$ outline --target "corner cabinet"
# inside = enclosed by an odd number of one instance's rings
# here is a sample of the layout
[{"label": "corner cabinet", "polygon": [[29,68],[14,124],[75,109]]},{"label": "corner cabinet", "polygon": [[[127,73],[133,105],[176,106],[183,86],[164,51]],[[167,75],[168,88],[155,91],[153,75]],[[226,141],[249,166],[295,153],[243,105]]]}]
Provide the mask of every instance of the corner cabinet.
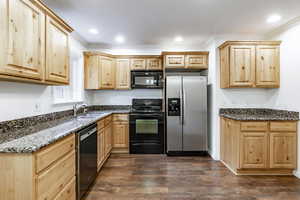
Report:
[{"label": "corner cabinet", "polygon": [[69,34],[73,29],[59,18],[49,9],[39,1],[21,0],[10,0],[8,1],[1,1],[0,6],[0,35],[3,41],[0,45],[0,79],[3,80],[29,82],[43,84],[68,84],[69,62],[68,60],[69,54],[68,46]]},{"label": "corner cabinet", "polygon": [[96,90],[101,89],[114,89],[115,87],[115,74],[116,62],[115,58],[106,56],[97,55],[85,54],[85,89],[92,89]]},{"label": "corner cabinet", "polygon": [[221,160],[227,167],[237,175],[292,175],[294,170],[297,166],[297,122],[293,121],[238,121],[225,118],[221,118]]},{"label": "corner cabinet", "polygon": [[280,87],[280,41],[227,41],[219,47],[220,51],[220,59],[221,71],[220,69],[221,88],[276,88]]},{"label": "corner cabinet", "polygon": [[204,70],[208,69],[208,57],[209,53],[207,52],[163,52],[164,58],[164,68],[167,69],[177,69]]}]

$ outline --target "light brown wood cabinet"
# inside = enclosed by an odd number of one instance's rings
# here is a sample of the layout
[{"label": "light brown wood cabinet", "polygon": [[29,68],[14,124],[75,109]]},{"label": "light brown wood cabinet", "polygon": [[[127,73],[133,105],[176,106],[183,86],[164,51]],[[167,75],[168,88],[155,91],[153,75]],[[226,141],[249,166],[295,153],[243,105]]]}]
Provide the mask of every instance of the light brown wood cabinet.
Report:
[{"label": "light brown wood cabinet", "polygon": [[100,87],[103,89],[114,89],[115,85],[115,59],[107,57],[101,57],[100,60]]},{"label": "light brown wood cabinet", "polygon": [[98,120],[97,127],[98,132],[97,135],[97,147],[98,149],[97,154],[97,158],[98,172],[109,157],[112,149],[112,116],[109,116],[105,118],[99,121]]},{"label": "light brown wood cabinet", "polygon": [[280,65],[279,61],[280,57],[280,51],[279,47],[281,42],[277,41],[227,41],[219,47],[220,51],[220,62],[221,68],[220,73],[221,81],[221,88],[242,88],[240,87],[252,88],[256,87],[263,88],[278,88],[280,85]]},{"label": "light brown wood cabinet", "polygon": [[113,119],[113,153],[129,153],[129,118],[128,114],[114,114]]},{"label": "light brown wood cabinet", "polygon": [[43,4],[39,1],[21,0],[11,0],[9,1],[1,1],[0,6],[0,34],[3,41],[0,45],[0,78],[3,80],[28,82],[44,84],[68,84],[69,62],[69,53],[68,46],[69,34],[73,29],[55,15]]},{"label": "light brown wood cabinet", "polygon": [[147,70],[162,70],[162,62],[161,58],[151,58],[147,59]]},{"label": "light brown wood cabinet", "polygon": [[130,75],[131,77],[130,70],[130,60],[128,59],[117,59],[116,70],[116,82],[115,89],[124,90],[128,90],[131,88],[131,84],[130,79],[131,81]]},{"label": "light brown wood cabinet", "polygon": [[116,61],[114,58],[110,57],[95,55],[91,55],[87,54],[86,56],[85,54],[85,89],[114,89],[115,87],[115,75]]},{"label": "light brown wood cabinet", "polygon": [[0,154],[0,173],[1,177],[0,188],[0,199],[11,200],[29,199],[32,200],[42,200],[46,199],[53,200],[76,200],[76,176],[75,178],[76,170],[75,141],[75,135],[73,134],[32,154],[25,154],[21,153],[17,154],[4,153]]},{"label": "light brown wood cabinet", "polygon": [[237,175],[252,174],[254,175],[259,174],[264,174],[268,175],[272,174],[285,175],[291,175],[296,166],[297,158],[297,122],[291,121],[277,121],[279,122],[271,121],[262,122],[256,121],[238,121],[225,118],[221,118],[221,159],[224,164]]},{"label": "light brown wood cabinet", "polygon": [[131,70],[146,70],[146,59],[140,58],[133,58],[135,59],[131,59]]},{"label": "light brown wood cabinet", "polygon": [[59,83],[64,83],[69,84],[69,33],[58,23],[50,17],[48,15],[46,18],[46,33],[47,31],[46,38],[46,80],[49,81]]},{"label": "light brown wood cabinet", "polygon": [[207,52],[161,52],[164,56],[164,68],[169,69],[194,69],[203,70],[208,69],[208,57],[209,53]]}]

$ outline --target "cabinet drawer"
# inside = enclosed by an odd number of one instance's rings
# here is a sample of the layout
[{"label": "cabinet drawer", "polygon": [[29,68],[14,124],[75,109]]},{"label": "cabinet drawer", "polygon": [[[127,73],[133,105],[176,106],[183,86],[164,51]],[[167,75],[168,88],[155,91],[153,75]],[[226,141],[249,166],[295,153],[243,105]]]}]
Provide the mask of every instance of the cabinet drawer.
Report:
[{"label": "cabinet drawer", "polygon": [[242,122],[241,125],[241,130],[244,131],[267,131],[268,127],[268,123],[266,122]]},{"label": "cabinet drawer", "polygon": [[111,123],[112,119],[112,116],[109,116],[104,119],[105,123],[104,121],[105,125],[106,126]]},{"label": "cabinet drawer", "polygon": [[75,159],[75,151],[72,151],[67,155],[60,160],[50,168],[37,177],[37,182],[36,180],[37,188],[37,200],[54,199],[57,195],[57,194],[63,190],[75,175],[75,170],[76,166]]},{"label": "cabinet drawer", "polygon": [[297,123],[295,122],[271,122],[270,125],[270,130],[273,131],[285,131],[296,132],[297,130]]},{"label": "cabinet drawer", "polygon": [[71,181],[67,184],[65,188],[58,194],[54,200],[75,200],[76,198],[76,188],[75,190],[76,184],[76,177],[74,176]]},{"label": "cabinet drawer", "polygon": [[101,120],[97,122],[97,129],[100,130],[104,128],[105,126],[105,120]]},{"label": "cabinet drawer", "polygon": [[116,114],[114,115],[113,116],[113,121],[128,121],[129,120],[129,116],[126,114]]},{"label": "cabinet drawer", "polygon": [[72,135],[67,137],[68,138],[63,139],[60,141],[40,151],[36,154],[36,173],[38,173],[65,155],[69,152],[75,149],[75,136],[73,133]]}]

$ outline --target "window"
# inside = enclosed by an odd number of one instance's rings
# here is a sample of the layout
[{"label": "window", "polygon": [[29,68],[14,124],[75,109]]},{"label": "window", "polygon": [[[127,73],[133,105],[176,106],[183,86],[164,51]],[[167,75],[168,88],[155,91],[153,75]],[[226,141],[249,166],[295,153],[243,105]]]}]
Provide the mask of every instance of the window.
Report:
[{"label": "window", "polygon": [[78,102],[82,102],[83,100],[83,82],[84,78],[83,67],[84,60],[83,55],[81,50],[73,48],[72,50],[71,48],[70,59],[70,85],[64,86],[53,86],[53,92],[54,104],[71,103]]}]

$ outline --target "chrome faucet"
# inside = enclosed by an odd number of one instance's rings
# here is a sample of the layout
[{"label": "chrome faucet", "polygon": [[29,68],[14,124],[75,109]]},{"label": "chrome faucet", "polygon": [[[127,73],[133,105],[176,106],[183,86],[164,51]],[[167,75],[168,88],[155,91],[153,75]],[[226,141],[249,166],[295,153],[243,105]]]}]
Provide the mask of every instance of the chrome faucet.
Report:
[{"label": "chrome faucet", "polygon": [[87,106],[89,105],[85,104],[80,104],[82,105],[78,104],[75,104],[73,107],[74,118],[75,117],[77,117],[77,113],[80,108],[81,108],[85,109],[83,111],[83,113],[86,113],[87,109]]}]

